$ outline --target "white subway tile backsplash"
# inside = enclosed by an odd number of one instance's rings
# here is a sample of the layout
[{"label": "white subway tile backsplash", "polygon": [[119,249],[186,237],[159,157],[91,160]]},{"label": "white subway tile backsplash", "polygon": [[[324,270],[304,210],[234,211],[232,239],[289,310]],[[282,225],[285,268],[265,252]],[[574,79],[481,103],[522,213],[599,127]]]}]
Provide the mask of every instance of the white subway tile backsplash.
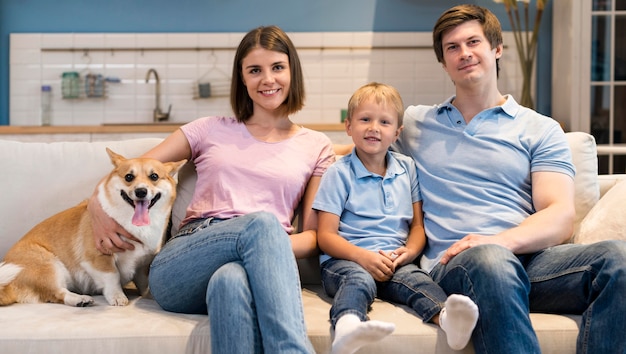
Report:
[{"label": "white subway tile backsplash", "polygon": [[16,34],[10,38],[10,49],[11,51],[19,49],[34,49],[39,50],[42,45],[42,38],[41,34],[35,33],[37,34]]},{"label": "white subway tile backsplash", "polygon": [[167,48],[194,48],[198,46],[198,35],[195,33],[168,33],[167,36]]},{"label": "white subway tile backsplash", "polygon": [[[74,46],[73,39],[74,41],[74,35],[70,33],[64,34],[50,33],[46,33],[41,35],[41,44],[42,48],[73,48]],[[12,37],[15,35],[11,35]]]},{"label": "white subway tile backsplash", "polygon": [[10,86],[11,91],[17,96],[24,96],[34,98],[33,96],[37,96],[40,91],[39,86],[41,82],[38,78],[34,80],[17,80],[11,83],[11,88]]},{"label": "white subway tile backsplash", "polygon": [[293,43],[297,47],[322,47],[323,43],[323,34],[318,32],[296,32],[298,33],[288,34]]},{"label": "white subway tile backsplash", "polygon": [[[160,106],[165,111],[172,103],[171,122],[185,122],[207,115],[232,115],[229,99],[230,81],[235,50],[244,33],[54,33],[36,34],[10,34],[10,122],[14,125],[40,125],[40,85],[49,83],[53,89],[52,125],[90,125],[122,123],[151,123],[155,104],[155,80],[153,76],[146,84],[146,74],[151,67],[158,71],[161,82]],[[431,34],[427,32],[309,32],[288,33],[299,51],[307,96],[304,109],[292,117],[298,123],[339,123],[341,114],[354,90],[365,83],[376,81],[392,84],[400,91],[405,104],[437,104],[453,94],[454,88],[431,49]],[[106,98],[61,99],[61,74],[66,71],[79,71],[83,77],[89,72],[119,79],[119,83],[106,82]],[[505,50],[500,80],[501,92],[517,94],[521,76],[514,51]],[[198,82],[211,82],[213,97],[198,100]]]},{"label": "white subway tile backsplash", "polygon": [[144,67],[146,70],[151,67],[160,68],[161,70],[167,65],[168,61],[168,52],[160,50],[153,50],[151,51],[140,51],[139,55],[135,56],[135,62],[138,68]]},{"label": "white subway tile backsplash", "polygon": [[17,64],[19,63],[24,64],[36,64],[41,65],[41,54],[39,48],[34,49],[26,48],[11,50],[10,57],[10,64]]},{"label": "white subway tile backsplash", "polygon": [[107,48],[134,48],[137,46],[136,41],[136,35],[131,33],[108,33],[104,35],[104,46]]},{"label": "white subway tile backsplash", "polygon": [[73,46],[76,48],[105,48],[105,34],[79,33],[81,34],[73,34]]},{"label": "white subway tile backsplash", "polygon": [[179,64],[169,64],[167,70],[163,73],[159,73],[161,80],[170,80],[170,82],[176,82],[182,80],[187,82],[198,79],[197,70],[197,65]]},{"label": "white subway tile backsplash", "polygon": [[245,33],[228,33],[227,36],[227,41],[228,39],[227,46],[225,47],[237,48],[239,44],[245,35]]},{"label": "white subway tile backsplash", "polygon": [[66,67],[72,67],[74,62],[74,56],[73,52],[41,52],[41,65],[45,67],[45,66],[56,65],[62,65]]},{"label": "white subway tile backsplash", "polygon": [[197,56],[191,51],[171,51],[173,52],[168,52],[167,63],[171,65],[192,64],[195,66],[197,63]]},{"label": "white subway tile backsplash", "polygon": [[322,47],[346,47],[353,46],[353,32],[339,32],[333,33],[329,32],[327,33],[323,33],[322,38]]},{"label": "white subway tile backsplash", "polygon": [[32,80],[40,78],[41,72],[39,66],[35,65],[25,64],[12,64],[11,76],[11,80]]},{"label": "white subway tile backsplash", "polygon": [[132,51],[109,51],[111,52],[106,52],[105,63],[108,67],[110,65],[129,66],[134,67],[135,63],[135,58],[138,52]]},{"label": "white subway tile backsplash", "polygon": [[373,45],[374,37],[374,33],[372,32],[354,32],[353,35],[352,42],[352,46],[359,47],[370,47]]},{"label": "white subway tile backsplash", "polygon": [[197,43],[199,47],[204,48],[218,47],[219,48],[230,47],[236,48],[237,44],[231,46],[229,36],[219,33],[199,33],[197,36]]},{"label": "white subway tile backsplash", "polygon": [[168,44],[167,34],[159,33],[144,33],[140,34],[136,34],[136,44],[137,48],[166,48]]}]

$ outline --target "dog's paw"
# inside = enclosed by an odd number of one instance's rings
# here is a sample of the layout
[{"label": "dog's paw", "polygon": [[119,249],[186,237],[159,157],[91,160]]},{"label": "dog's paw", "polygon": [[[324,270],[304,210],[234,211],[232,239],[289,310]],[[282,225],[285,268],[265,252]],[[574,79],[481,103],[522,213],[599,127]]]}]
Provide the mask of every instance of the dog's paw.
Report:
[{"label": "dog's paw", "polygon": [[128,305],[129,301],[127,297],[125,295],[121,294],[121,295],[114,296],[107,300],[110,306],[124,306]]},{"label": "dog's paw", "polygon": [[82,295],[71,293],[65,296],[64,302],[66,305],[78,307],[85,307],[93,305],[95,301],[94,300],[93,298],[87,295]]}]

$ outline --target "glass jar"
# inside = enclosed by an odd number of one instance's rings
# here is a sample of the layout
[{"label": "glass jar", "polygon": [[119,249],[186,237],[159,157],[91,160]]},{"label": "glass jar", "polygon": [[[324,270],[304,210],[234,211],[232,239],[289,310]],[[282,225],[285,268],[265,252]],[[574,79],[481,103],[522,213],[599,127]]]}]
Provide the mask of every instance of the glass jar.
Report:
[{"label": "glass jar", "polygon": [[79,74],[78,72],[64,72],[62,75],[62,97],[66,99],[70,98],[78,98],[80,93],[80,89]]}]

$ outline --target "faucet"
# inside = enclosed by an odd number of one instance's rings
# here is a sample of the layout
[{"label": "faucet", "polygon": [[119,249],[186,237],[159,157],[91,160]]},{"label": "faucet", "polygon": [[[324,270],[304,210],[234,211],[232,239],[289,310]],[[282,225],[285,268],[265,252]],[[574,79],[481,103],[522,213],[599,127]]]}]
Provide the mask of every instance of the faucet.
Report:
[{"label": "faucet", "polygon": [[148,83],[150,78],[151,73],[154,74],[155,80],[156,80],[155,97],[156,104],[153,115],[153,120],[155,123],[168,120],[171,110],[172,105],[170,103],[167,113],[162,112],[160,106],[160,80],[158,74],[156,70],[151,67],[147,72],[145,81]]}]

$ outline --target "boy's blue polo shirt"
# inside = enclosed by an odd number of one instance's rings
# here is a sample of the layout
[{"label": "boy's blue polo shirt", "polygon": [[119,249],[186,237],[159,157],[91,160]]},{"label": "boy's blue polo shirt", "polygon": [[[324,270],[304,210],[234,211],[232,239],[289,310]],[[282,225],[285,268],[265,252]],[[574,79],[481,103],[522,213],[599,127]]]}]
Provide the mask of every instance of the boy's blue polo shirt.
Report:
[{"label": "boy's blue polo shirt", "polygon": [[[413,203],[421,200],[415,163],[412,158],[392,151],[387,153],[387,169],[384,177],[368,171],[353,151],[329,167],[322,177],[312,208],[340,216],[339,234],[354,245],[373,251],[383,250],[391,251],[405,244],[413,216]],[[331,257],[320,255],[320,264]]]}]

